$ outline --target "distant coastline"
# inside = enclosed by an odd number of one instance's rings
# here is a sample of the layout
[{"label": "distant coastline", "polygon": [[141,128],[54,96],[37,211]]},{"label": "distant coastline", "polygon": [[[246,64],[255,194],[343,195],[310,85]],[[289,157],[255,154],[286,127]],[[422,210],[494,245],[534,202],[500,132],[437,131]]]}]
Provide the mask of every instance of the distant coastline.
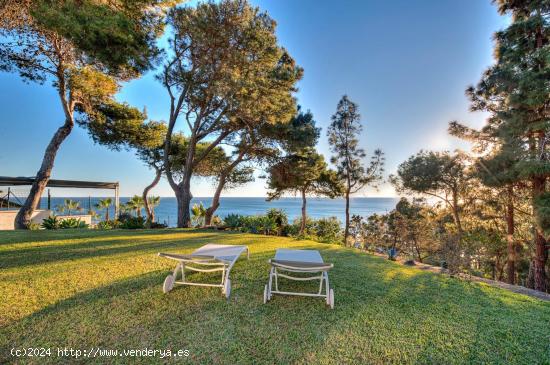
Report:
[{"label": "distant coastline", "polygon": [[[301,199],[293,197],[284,197],[278,200],[267,202],[264,197],[222,197],[216,215],[222,218],[230,214],[253,215],[265,213],[270,208],[282,209],[287,213],[289,220],[293,220],[300,215]],[[351,201],[351,213],[367,217],[375,213],[383,214],[392,210],[399,199],[395,197],[353,197]],[[343,221],[344,217],[344,199],[339,198],[334,199],[315,197],[309,197],[307,207],[308,215],[314,218],[329,217],[334,216]],[[155,210],[158,222],[164,222],[170,226],[175,226],[176,218],[176,197],[161,197],[160,205]],[[102,215],[104,212],[93,207],[102,197],[74,197],[52,197],[51,202],[52,210],[57,205],[63,204],[63,200],[68,198],[79,201],[84,213],[91,207]],[[192,204],[201,202],[206,206],[210,205],[211,197],[196,197],[192,200]],[[44,210],[47,206],[47,198],[42,197],[40,207]],[[130,197],[120,197],[121,203],[125,203]],[[114,215],[114,207],[109,214]]]}]

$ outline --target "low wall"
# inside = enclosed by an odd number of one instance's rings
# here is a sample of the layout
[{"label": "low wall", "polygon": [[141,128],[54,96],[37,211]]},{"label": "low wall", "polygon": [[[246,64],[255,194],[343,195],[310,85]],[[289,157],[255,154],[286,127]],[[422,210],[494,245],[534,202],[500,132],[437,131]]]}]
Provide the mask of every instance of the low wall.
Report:
[{"label": "low wall", "polygon": [[[19,210],[7,210],[5,211],[0,211],[0,230],[13,230],[14,226],[15,218]],[[31,220],[34,223],[41,224],[43,220],[48,217],[52,212],[48,210],[38,210],[33,213]]]},{"label": "low wall", "polygon": [[[19,210],[6,210],[4,211],[0,211],[0,230],[13,230],[14,226],[15,218]],[[53,211],[47,210],[38,210],[33,213],[31,220],[34,223],[41,224],[43,220],[51,215]],[[92,221],[91,215],[73,215],[75,216],[59,215],[58,218],[62,220],[68,218],[75,218],[79,219],[89,225],[91,225]]]},{"label": "low wall", "polygon": [[72,216],[66,215],[57,215],[57,218],[61,220],[69,218],[73,218],[80,219],[80,221],[82,221],[87,224],[90,225],[92,224],[92,216],[90,215],[70,215]]}]

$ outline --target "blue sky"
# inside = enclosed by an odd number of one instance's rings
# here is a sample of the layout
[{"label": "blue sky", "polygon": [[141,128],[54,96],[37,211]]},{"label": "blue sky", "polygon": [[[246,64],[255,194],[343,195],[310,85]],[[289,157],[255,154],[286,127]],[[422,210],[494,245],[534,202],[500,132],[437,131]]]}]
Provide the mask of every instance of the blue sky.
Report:
[{"label": "blue sky", "polygon": [[[492,63],[492,33],[506,25],[506,19],[499,16],[489,0],[404,0],[382,1],[254,0],[254,4],[267,11],[278,22],[277,33],[279,41],[305,70],[304,77],[299,84],[298,100],[304,109],[310,109],[323,130],[318,148],[327,158],[330,154],[326,141],[326,128],[341,96],[346,94],[359,105],[364,127],[360,145],[369,152],[380,147],[387,156],[386,175],[395,172],[398,164],[421,149],[442,149],[468,148],[465,144],[447,135],[446,131],[449,120],[461,120],[472,126],[481,126],[485,116],[479,113],[470,113],[464,91],[468,85],[476,82],[485,68]],[[55,130],[63,122],[63,114],[54,89],[48,85],[25,84],[15,75],[0,73],[1,112],[0,117],[0,176],[33,176],[39,167],[44,149]],[[122,196],[139,193],[152,178],[152,173],[130,152],[114,152],[93,143],[83,129],[77,127],[61,148],[53,172],[53,178],[81,180],[120,181]],[[139,79],[126,84],[118,97],[140,108],[146,107],[151,119],[166,120],[169,106],[166,92],[154,79],[154,71]],[[265,181],[258,178],[254,183],[226,192],[227,196],[263,196]],[[210,196],[213,189],[208,181],[195,181],[192,188],[194,196]],[[395,196],[392,187],[385,183],[378,192],[369,188],[358,196]],[[163,196],[174,196],[169,186],[164,180],[152,193]],[[57,191],[57,195],[95,195],[103,192]]]}]

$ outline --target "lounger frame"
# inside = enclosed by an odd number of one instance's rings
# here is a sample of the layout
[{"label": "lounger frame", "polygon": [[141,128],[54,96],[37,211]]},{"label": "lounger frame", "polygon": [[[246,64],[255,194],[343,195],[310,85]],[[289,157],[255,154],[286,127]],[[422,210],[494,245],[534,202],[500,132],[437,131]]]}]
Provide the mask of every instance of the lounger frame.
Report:
[{"label": "lounger frame", "polygon": [[[159,253],[159,256],[179,261],[172,273],[166,278],[164,286],[164,292],[166,293],[170,291],[174,285],[184,285],[210,287],[218,287],[222,289],[222,294],[229,298],[231,290],[230,271],[240,256],[236,256],[234,260],[225,260],[214,256],[204,255],[183,255]],[[211,273],[214,272],[221,272],[221,282],[218,284],[188,281],[186,278],[186,270],[197,272]],[[246,245],[247,259],[250,257],[249,249]],[[179,273],[181,273],[181,280],[176,280]],[[167,283],[168,280],[172,282]]]},{"label": "lounger frame", "polygon": [[[286,261],[271,259],[269,261],[271,266],[270,270],[269,279],[264,291],[264,303],[270,300],[273,294],[324,298],[327,304],[334,308],[334,302],[333,291],[330,287],[328,275],[328,271],[333,267],[333,264],[313,263],[290,261]],[[308,281],[319,280],[319,289],[316,293],[298,292],[279,290],[279,277],[295,281]],[[303,277],[293,276],[289,273],[298,273],[315,274],[317,275]]]}]

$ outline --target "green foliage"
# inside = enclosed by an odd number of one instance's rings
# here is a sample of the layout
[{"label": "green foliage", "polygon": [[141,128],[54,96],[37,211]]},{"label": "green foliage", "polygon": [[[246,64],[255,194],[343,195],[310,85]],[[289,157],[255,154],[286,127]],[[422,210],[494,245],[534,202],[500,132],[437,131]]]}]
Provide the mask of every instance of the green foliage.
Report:
[{"label": "green foliage", "polygon": [[274,221],[277,228],[278,235],[282,235],[285,227],[288,225],[288,217],[285,211],[281,209],[272,208],[267,211],[266,215],[270,220]]},{"label": "green foliage", "polygon": [[119,224],[119,222],[114,220],[105,220],[97,223],[96,228],[100,230],[109,230],[113,229],[118,228]]},{"label": "green foliage", "polygon": [[331,118],[331,123],[327,132],[330,149],[334,154],[330,161],[337,166],[337,170],[339,178],[346,182],[346,190],[347,194],[352,194],[356,193],[369,184],[375,184],[381,180],[383,171],[384,161],[384,157],[381,150],[376,149],[367,168],[363,167],[363,160],[366,156],[365,150],[359,147],[359,142],[358,137],[362,131],[361,118],[358,112],[358,105],[350,100],[345,94],[337,105],[337,111]]},{"label": "green foliage", "polygon": [[157,222],[151,222],[148,228],[155,229],[163,229],[169,227],[166,224]]},{"label": "green foliage", "polygon": [[314,225],[314,231],[317,242],[328,243],[338,243],[342,241],[342,235],[341,222],[335,217],[329,217],[327,218],[322,218],[315,220]]},{"label": "green foliage", "polygon": [[51,230],[55,230],[60,228],[60,220],[54,215],[50,215],[49,217],[45,218],[42,222],[42,226],[44,229]]},{"label": "green foliage", "polygon": [[191,211],[193,224],[198,227],[204,226],[205,221],[206,209],[201,201],[199,204],[195,203],[192,208]]},{"label": "green foliage", "polygon": [[120,0],[107,2],[95,0],[75,1],[40,0],[32,2],[31,13],[36,22],[45,28],[54,31],[69,40],[89,57],[93,57],[112,70],[130,73],[140,73],[149,69],[153,66],[159,51],[155,43],[156,38],[161,34],[164,26],[163,11],[166,6],[176,3],[176,1],[156,0]]},{"label": "green foliage", "polygon": [[63,218],[59,223],[59,228],[62,229],[85,229],[89,227],[89,225],[85,223],[85,222],[78,218]]},{"label": "green foliage", "polygon": [[[275,31],[275,22],[267,15],[245,1],[224,0],[219,2],[200,3],[195,7],[176,7],[170,12],[169,22],[174,32],[164,69],[159,79],[170,95],[171,109],[168,130],[172,132],[178,119],[185,118],[190,128],[189,145],[184,151],[195,150],[199,143],[208,141],[208,146],[203,153],[185,154],[183,156],[193,156],[193,160],[186,161],[181,178],[183,184],[177,182],[170,166],[166,167],[166,176],[172,188],[188,197],[189,183],[196,168],[212,150],[225,140],[230,140],[249,130],[256,130],[258,126],[289,120],[293,116],[296,109],[294,96],[295,85],[302,75],[302,71],[286,51],[278,46]],[[189,226],[187,206],[183,210],[183,216],[178,219],[180,225]],[[166,140],[166,149],[170,151],[172,134]]]},{"label": "green foliage", "polygon": [[448,152],[421,151],[412,156],[406,161],[400,164],[398,168],[397,176],[393,178],[394,185],[401,192],[423,193],[435,196],[443,196],[446,192],[451,196],[453,191],[461,192],[465,189],[465,180],[467,179],[465,167],[464,157],[458,154],[452,155]]},{"label": "green foliage", "polygon": [[545,192],[547,193],[542,194],[537,197],[535,201],[536,213],[536,217],[538,225],[543,229],[546,235],[550,235],[550,192]]},{"label": "green foliage", "polygon": [[302,222],[302,217],[296,218],[288,227],[287,232],[289,236],[296,237],[302,239],[306,239],[313,238],[314,234],[314,221],[310,216],[306,216],[303,233],[301,232]]},{"label": "green foliage", "polygon": [[144,207],[144,202],[142,197],[137,195],[134,195],[131,199],[126,202],[125,207],[126,210],[135,212],[136,216],[137,217],[141,217],[142,210]]},{"label": "green foliage", "polygon": [[126,218],[120,220],[119,228],[124,229],[141,229],[145,228],[145,220],[143,217],[139,216],[130,216],[128,217],[124,217]]},{"label": "green foliage", "polygon": [[234,230],[243,227],[243,216],[238,214],[228,214],[223,220],[226,227]]},{"label": "green foliage", "polygon": [[106,198],[98,201],[99,202],[95,204],[95,207],[98,209],[105,210],[105,221],[109,221],[109,210],[113,203],[112,199],[110,198]]},{"label": "green foliage", "polygon": [[283,158],[269,169],[268,191],[268,200],[278,199],[283,193],[288,192],[300,193],[303,196],[311,194],[318,196],[327,196],[333,198],[342,194],[342,186],[336,176],[336,173],[328,168],[323,156],[319,154],[312,149],[306,149],[297,154],[293,154]]},{"label": "green foliage", "polygon": [[28,226],[28,229],[32,231],[35,231],[40,230],[41,226],[40,224],[34,222],[30,222]]},{"label": "green foliage", "polygon": [[69,215],[73,215],[71,214],[76,211],[81,211],[83,210],[80,205],[80,202],[69,199],[64,199],[64,203],[61,207],[57,208],[60,209],[60,212],[66,212],[68,216]]}]

